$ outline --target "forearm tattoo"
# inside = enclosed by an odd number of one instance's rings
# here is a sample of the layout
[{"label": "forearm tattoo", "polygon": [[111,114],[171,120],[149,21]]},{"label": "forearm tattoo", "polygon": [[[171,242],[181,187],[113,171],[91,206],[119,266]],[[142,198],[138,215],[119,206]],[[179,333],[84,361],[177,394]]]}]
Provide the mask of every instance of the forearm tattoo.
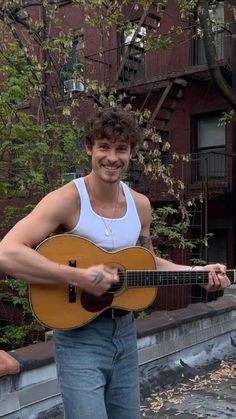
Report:
[{"label": "forearm tattoo", "polygon": [[150,250],[152,249],[152,241],[150,237],[144,236],[139,236],[138,240],[136,244],[138,246],[140,246],[146,248]]}]

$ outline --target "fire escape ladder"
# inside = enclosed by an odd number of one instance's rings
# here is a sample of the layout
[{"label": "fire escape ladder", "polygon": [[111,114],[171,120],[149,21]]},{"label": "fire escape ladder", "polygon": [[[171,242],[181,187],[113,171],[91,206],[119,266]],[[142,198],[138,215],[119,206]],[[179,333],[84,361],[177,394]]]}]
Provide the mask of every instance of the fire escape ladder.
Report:
[{"label": "fire escape ladder", "polygon": [[156,7],[152,3],[149,6],[143,9],[140,16],[140,10],[136,11],[134,7],[130,15],[132,16],[130,22],[133,26],[133,30],[128,39],[123,31],[124,38],[121,38],[120,53],[120,63],[116,75],[116,80],[123,82],[130,82],[141,79],[145,79],[145,51],[144,44],[146,33],[152,33],[154,37],[156,34],[156,30],[159,28],[163,10],[165,9],[165,6],[160,7],[158,11]]},{"label": "fire escape ladder", "polygon": [[143,25],[148,14],[148,9],[145,9],[141,17],[135,30],[131,39],[123,56],[121,56],[121,62],[117,72],[116,79],[117,80],[119,80],[123,71],[126,63],[129,57],[130,51],[130,49],[134,47],[135,43],[138,38],[139,33]]},{"label": "fire escape ladder", "polygon": [[184,89],[187,85],[186,80],[177,78],[173,80],[169,80],[167,86],[165,87],[161,96],[159,99],[157,104],[153,111],[148,123],[149,126],[154,124],[157,129],[164,131],[166,128],[172,114],[175,109],[180,98],[182,97]]}]

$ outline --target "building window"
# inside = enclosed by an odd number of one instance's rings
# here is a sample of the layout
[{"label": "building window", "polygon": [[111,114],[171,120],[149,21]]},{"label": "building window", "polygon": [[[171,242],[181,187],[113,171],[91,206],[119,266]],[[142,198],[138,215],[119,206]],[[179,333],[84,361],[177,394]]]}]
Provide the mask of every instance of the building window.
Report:
[{"label": "building window", "polygon": [[209,178],[214,178],[225,177],[226,173],[226,157],[225,150],[226,152],[225,141],[225,126],[219,124],[219,115],[199,117],[196,122],[196,171],[195,176],[198,178],[194,180],[196,180],[205,178],[206,176]]},{"label": "building window", "polygon": [[145,60],[144,43],[144,39],[147,33],[147,29],[143,26],[139,29],[139,31],[134,39],[136,29],[135,22],[131,22],[134,24],[131,28],[123,30],[120,36],[120,50],[121,60],[124,60],[124,65],[120,77],[121,81],[128,81],[137,80],[145,78]]},{"label": "building window", "polygon": [[223,264],[227,264],[227,231],[225,230],[210,230],[209,233],[212,233],[212,237],[209,238],[208,247],[208,258],[207,263],[212,264],[216,263],[218,262]]},{"label": "building window", "polygon": [[83,35],[79,34],[74,37],[71,48],[69,52],[68,57],[66,62],[63,66],[61,72],[61,78],[63,85],[64,91],[65,93],[72,92],[84,92],[84,39]]},{"label": "building window", "polygon": [[[212,24],[213,32],[214,30],[214,36],[216,52],[216,59],[221,61],[224,57],[224,32],[222,28],[224,21],[224,6],[223,2],[211,1],[209,8],[209,13]],[[202,31],[198,23],[196,32],[195,55],[195,64],[201,65],[207,63],[205,53]]]}]

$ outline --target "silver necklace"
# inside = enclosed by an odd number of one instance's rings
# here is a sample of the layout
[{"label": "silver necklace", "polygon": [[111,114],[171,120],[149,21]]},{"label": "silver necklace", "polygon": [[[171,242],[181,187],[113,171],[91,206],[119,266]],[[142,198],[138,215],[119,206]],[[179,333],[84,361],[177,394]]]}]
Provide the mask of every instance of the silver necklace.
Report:
[{"label": "silver necklace", "polygon": [[105,228],[104,233],[105,236],[108,237],[112,235],[112,228],[111,226],[114,220],[115,219],[111,219],[111,220],[108,225],[105,220],[101,215],[100,217],[103,222]]},{"label": "silver necklace", "polygon": [[[112,224],[114,223],[115,219],[118,202],[119,197],[120,185],[118,185],[117,197],[115,203],[114,207],[113,216],[109,222],[106,222],[105,218],[98,214],[100,218],[104,225],[104,235],[107,237],[109,237],[113,235]],[[94,198],[94,193],[93,195],[93,199],[96,207],[97,207],[97,204]],[[90,191],[92,191],[91,188],[89,181],[88,180],[88,184]]]}]

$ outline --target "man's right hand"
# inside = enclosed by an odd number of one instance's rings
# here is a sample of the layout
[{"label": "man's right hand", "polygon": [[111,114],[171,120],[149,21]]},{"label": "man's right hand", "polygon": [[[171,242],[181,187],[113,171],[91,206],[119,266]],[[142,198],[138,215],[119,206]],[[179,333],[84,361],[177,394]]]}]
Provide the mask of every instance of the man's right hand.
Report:
[{"label": "man's right hand", "polygon": [[[118,272],[117,268],[112,267],[108,265],[103,264],[99,264],[86,269],[81,269],[82,273],[80,280],[80,285],[78,286],[88,293],[98,297],[103,295],[105,293],[115,284],[119,282]],[[76,285],[75,283],[71,285]]]}]

